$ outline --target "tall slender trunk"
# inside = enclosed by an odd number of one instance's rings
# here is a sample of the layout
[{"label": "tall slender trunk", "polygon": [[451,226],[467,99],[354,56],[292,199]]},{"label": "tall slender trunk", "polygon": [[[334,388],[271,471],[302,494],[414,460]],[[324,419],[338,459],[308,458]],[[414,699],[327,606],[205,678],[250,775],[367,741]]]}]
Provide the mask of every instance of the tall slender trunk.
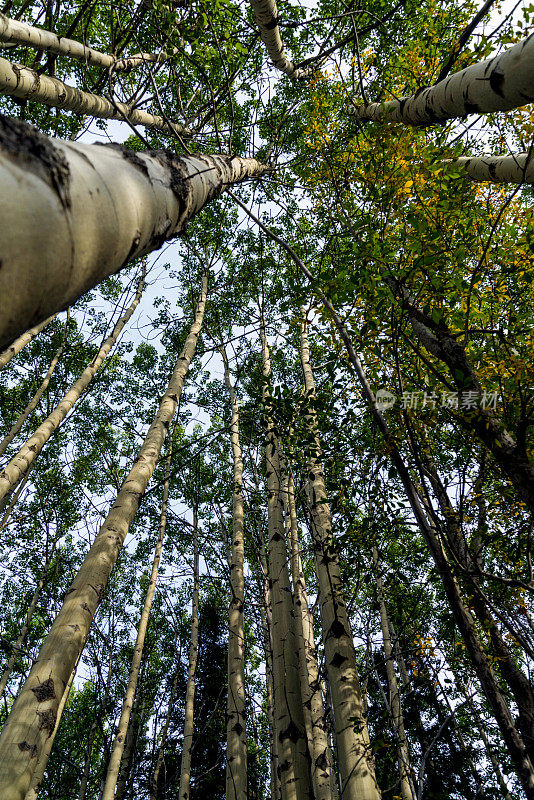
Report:
[{"label": "tall slender trunk", "polygon": [[264,603],[260,605],[266,673],[266,691],[267,713],[269,721],[270,737],[270,792],[271,800],[280,800],[281,794],[280,778],[278,768],[278,745],[276,733],[274,702],[273,648],[272,650],[272,607],[267,560],[262,540],[260,553],[263,575],[263,591]]},{"label": "tall slender trunk", "polygon": [[374,763],[360,689],[353,639],[341,581],[339,561],[332,537],[332,525],[321,461],[321,446],[317,429],[316,413],[313,405],[315,398],[315,384],[310,359],[307,325],[304,317],[301,329],[301,358],[306,394],[309,402],[307,417],[309,430],[314,439],[313,450],[308,457],[309,479],[307,486],[307,494],[311,519],[312,539],[318,583],[321,597],[321,612],[324,644],[336,729],[336,736],[343,800],[378,800],[380,793],[374,773]]},{"label": "tall slender trunk", "polygon": [[261,331],[264,382],[263,389],[263,402],[265,410],[266,446],[266,468],[268,496],[269,569],[272,603],[272,635],[275,730],[278,750],[278,770],[280,778],[282,800],[301,800],[310,794],[309,760],[299,676],[298,654],[295,637],[293,603],[289,579],[287,554],[283,518],[282,479],[277,434],[272,418],[272,400],[270,388],[271,372],[270,355],[262,316]]},{"label": "tall slender trunk", "polygon": [[133,152],[117,144],[99,146],[48,138],[24,122],[0,115],[0,205],[2,209],[0,297],[9,297],[10,302],[2,307],[0,315],[0,348],[6,347],[16,337],[51,314],[71,305],[87,291],[137,258],[160,248],[163,242],[183,233],[189,221],[208,203],[233,184],[258,177],[268,169],[254,159],[217,155],[174,155],[168,151]]},{"label": "tall slender trunk", "polygon": [[37,406],[42,396],[47,389],[56,367],[65,347],[67,333],[67,329],[70,313],[67,311],[67,318],[65,322],[64,334],[60,345],[53,357],[44,379],[28,404],[13,425],[8,433],[0,443],[0,457],[4,454],[9,445],[20,430],[30,415]]},{"label": "tall slender trunk", "polygon": [[191,632],[185,709],[179,791],[178,796],[179,800],[188,800],[190,792],[191,760],[194,726],[194,704],[196,671],[198,652],[199,618],[199,557],[198,534],[198,516],[196,503],[193,507],[193,537],[194,556],[192,610]]},{"label": "tall slender trunk", "polygon": [[139,303],[145,286],[145,268],[144,266],[134,299],[123,316],[116,323],[111,334],[101,346],[96,356],[79,377],[70,387],[59,403],[0,473],[0,500],[12,491],[38,455],[50,437],[61,424],[87,387],[115,343],[121,332],[133,314]]},{"label": "tall slender trunk", "polygon": [[243,463],[239,432],[239,405],[235,389],[231,381],[228,360],[223,346],[220,351],[224,363],[225,383],[229,393],[232,411],[231,424],[231,440],[233,459],[233,501],[232,536],[230,573],[231,597],[229,612],[228,633],[228,675],[227,720],[226,786],[226,800],[247,800],[247,753],[244,643],[244,533],[243,490]]},{"label": "tall slender trunk", "polygon": [[295,502],[295,493],[292,473],[289,469],[285,478],[284,495],[286,510],[286,520],[294,596],[296,637],[298,646],[301,690],[308,743],[312,761],[311,768],[312,781],[315,800],[332,800],[334,779],[332,757],[328,741],[316,648],[313,627],[313,618],[309,608],[305,578],[300,553],[300,547]]},{"label": "tall slender trunk", "polygon": [[170,438],[167,459],[158,537],[155,548],[151,574],[140,619],[131,665],[129,680],[121,712],[120,720],[116,733],[108,769],[103,795],[103,800],[113,800],[126,738],[130,716],[136,692],[138,678],[150,613],[155,592],[162,551],[167,518],[170,468],[172,455],[172,438]]},{"label": "tall slender trunk", "polygon": [[415,800],[416,796],[411,778],[411,772],[410,760],[399,691],[395,672],[393,650],[390,633],[388,614],[385,599],[383,581],[376,547],[373,547],[373,557],[380,608],[380,618],[388,686],[388,696],[389,708],[397,740],[397,754],[400,782],[400,791],[402,800]]},{"label": "tall slender trunk", "polygon": [[57,314],[53,314],[38,325],[32,328],[21,335],[5,350],[0,355],[0,369],[4,368],[10,360],[14,357],[54,319]]},{"label": "tall slender trunk", "polygon": [[0,737],[0,794],[3,800],[22,800],[29,786],[36,762],[57,719],[59,702],[72,670],[83,648],[93,617],[104,594],[109,577],[156,465],[171,422],[176,410],[191,360],[194,355],[203,319],[207,292],[207,271],[202,279],[202,289],[194,321],[157,412],[133,465],[110,511],[78,572],[37,658],[2,730]]}]

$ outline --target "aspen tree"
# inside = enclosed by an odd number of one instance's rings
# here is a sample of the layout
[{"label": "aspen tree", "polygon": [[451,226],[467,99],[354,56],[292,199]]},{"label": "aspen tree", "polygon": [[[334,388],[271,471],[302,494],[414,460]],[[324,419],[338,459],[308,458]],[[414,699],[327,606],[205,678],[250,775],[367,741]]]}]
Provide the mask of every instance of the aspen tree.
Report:
[{"label": "aspen tree", "polygon": [[3,800],[22,800],[30,784],[35,765],[58,718],[58,706],[65,686],[84,646],[94,615],[105,592],[107,582],[156,465],[171,422],[176,411],[190,363],[194,355],[203,320],[206,300],[208,275],[205,270],[202,281],[202,287],[193,323],[157,412],[132,467],[119,492],[115,501],[76,576],[61,608],[3,728],[0,737],[0,793]]},{"label": "aspen tree", "polygon": [[[518,732],[504,695],[497,682],[490,662],[477,634],[473,619],[462,598],[459,586],[444,552],[430,517],[425,512],[421,498],[411,478],[410,473],[400,452],[397,443],[377,403],[345,324],[324,292],[319,290],[320,297],[346,349],[349,362],[359,383],[366,403],[388,448],[391,460],[397,471],[416,521],[439,573],[454,619],[466,646],[466,650],[501,733],[524,792],[528,800],[534,800],[534,766],[526,750],[524,741]],[[299,269],[312,284],[317,285],[313,274],[297,255],[290,245],[267,226],[232,193],[234,199],[270,238],[280,244]]]},{"label": "aspen tree", "polygon": [[295,638],[293,603],[290,585],[284,532],[282,486],[278,438],[272,417],[272,402],[270,386],[271,376],[270,354],[262,314],[260,331],[262,348],[263,380],[263,403],[265,411],[266,453],[266,469],[268,496],[269,572],[271,586],[272,614],[273,698],[278,766],[282,800],[300,800],[308,796],[310,790],[309,779],[308,752],[299,677],[298,654]]},{"label": "aspen tree", "polygon": [[0,271],[0,298],[10,297],[9,305],[0,308],[0,347],[6,347],[16,337],[51,314],[72,304],[86,292],[136,258],[161,247],[162,243],[184,232],[189,220],[231,184],[260,176],[268,169],[253,159],[215,155],[176,156],[168,151],[133,152],[119,145],[88,145],[48,138],[26,123],[0,116],[0,203],[3,215],[0,236],[2,267]]},{"label": "aspen tree", "polygon": [[247,800],[247,753],[244,642],[245,638],[244,627],[244,521],[243,498],[243,462],[239,431],[239,405],[235,387],[231,381],[228,359],[223,345],[220,350],[224,366],[225,383],[229,394],[232,412],[230,434],[233,458],[233,486],[232,537],[230,567],[230,582],[231,594],[228,629],[228,675],[227,720],[226,786],[226,800]]},{"label": "aspen tree", "polygon": [[477,63],[451,75],[433,86],[419,90],[416,94],[398,99],[361,105],[354,98],[348,112],[363,120],[381,120],[391,122],[401,122],[411,125],[430,125],[471,114],[485,114],[497,111],[506,111],[526,105],[534,100],[534,35],[530,36],[493,58]]},{"label": "aspen tree", "polygon": [[400,792],[402,800],[416,800],[415,792],[411,778],[411,772],[410,759],[399,690],[394,665],[394,658],[390,632],[388,614],[384,594],[384,588],[377,548],[373,546],[373,561],[376,575],[376,579],[380,609],[380,620],[388,687],[388,703],[397,740],[397,756],[400,780]]},{"label": "aspen tree", "polygon": [[12,426],[9,432],[0,443],[0,457],[4,454],[9,445],[21,429],[28,418],[37,406],[42,396],[47,389],[56,367],[65,347],[69,317],[69,313],[67,313],[64,332],[60,345],[53,357],[44,379],[28,404]]},{"label": "aspen tree", "polygon": [[106,777],[102,800],[113,800],[126,738],[129,723],[137,686],[138,678],[150,613],[155,592],[162,552],[167,519],[167,508],[168,502],[170,466],[172,455],[172,438],[170,438],[169,450],[167,458],[158,537],[155,548],[151,573],[142,611],[133,653],[128,684],[121,711],[120,718],[114,741]]},{"label": "aspen tree", "polygon": [[143,266],[142,272],[135,296],[125,313],[116,323],[111,334],[106,339],[99,349],[95,357],[78,378],[70,387],[60,402],[13,457],[0,473],[0,499],[4,498],[14,489],[21,478],[28,470],[50,437],[64,420],[87,387],[114,345],[123,329],[133,314],[139,303],[145,287],[145,267]]},{"label": "aspen tree", "polygon": [[194,551],[193,566],[193,584],[191,628],[189,658],[183,733],[180,777],[178,794],[179,800],[188,800],[190,794],[191,760],[194,726],[194,705],[196,672],[198,652],[199,610],[199,557],[198,534],[198,510],[195,502],[193,508],[193,547]]},{"label": "aspen tree", "polygon": [[0,369],[6,366],[9,361],[14,357],[36,336],[55,318],[56,314],[53,314],[38,325],[25,332],[14,341],[4,352],[0,353]]},{"label": "aspen tree", "polygon": [[336,740],[342,789],[341,796],[346,800],[376,800],[381,797],[374,773],[374,765],[360,689],[354,645],[341,581],[339,561],[332,535],[332,526],[321,461],[321,450],[314,407],[315,395],[315,384],[311,365],[306,320],[304,315],[301,325],[301,359],[306,397],[310,403],[306,412],[310,433],[315,440],[308,461],[309,479],[307,485],[307,496],[309,505],[316,570],[321,600],[321,612],[324,644],[336,731]]},{"label": "aspen tree", "polygon": [[312,761],[311,770],[314,795],[315,800],[333,800],[334,771],[325,722],[325,714],[313,627],[313,619],[308,602],[306,584],[300,553],[300,546],[295,501],[295,491],[292,471],[288,469],[285,479],[284,498],[286,509],[286,520],[294,596],[296,637],[298,645],[301,682],[301,690],[309,749]]}]

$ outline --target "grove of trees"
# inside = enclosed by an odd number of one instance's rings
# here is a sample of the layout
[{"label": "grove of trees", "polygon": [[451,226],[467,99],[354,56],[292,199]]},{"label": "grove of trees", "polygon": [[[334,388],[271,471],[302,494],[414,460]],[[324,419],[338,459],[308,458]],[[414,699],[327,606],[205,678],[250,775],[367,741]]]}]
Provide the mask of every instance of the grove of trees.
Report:
[{"label": "grove of trees", "polygon": [[257,0],[6,0],[0,11],[0,800],[498,800],[534,800],[534,33],[534,4],[501,0],[315,0],[311,2]]}]

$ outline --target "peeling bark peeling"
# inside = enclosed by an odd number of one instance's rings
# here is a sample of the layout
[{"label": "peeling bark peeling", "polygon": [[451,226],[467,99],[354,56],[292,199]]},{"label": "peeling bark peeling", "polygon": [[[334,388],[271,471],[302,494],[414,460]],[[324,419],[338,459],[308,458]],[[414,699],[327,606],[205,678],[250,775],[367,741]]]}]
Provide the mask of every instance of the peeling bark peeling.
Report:
[{"label": "peeling bark peeling", "polygon": [[[355,650],[343,590],[338,556],[333,541],[331,520],[321,461],[321,446],[318,435],[315,411],[311,407],[307,413],[310,432],[316,440],[309,461],[310,480],[306,489],[312,525],[312,540],[314,551],[317,577],[321,599],[321,613],[326,660],[335,722],[337,749],[342,787],[341,797],[345,800],[380,800],[381,794],[375,778],[373,759],[358,676]],[[301,358],[306,394],[312,401],[315,395],[315,384],[310,359],[307,326],[304,318],[301,329]]]},{"label": "peeling bark peeling", "polygon": [[471,179],[475,181],[484,181],[498,183],[529,184],[534,182],[534,161],[530,152],[501,157],[497,156],[462,157],[446,162],[454,166],[459,165],[463,167]]},{"label": "peeling bark peeling", "polygon": [[[167,53],[157,54],[141,53],[126,57],[116,58],[115,56],[103,53],[74,40],[59,36],[53,32],[31,26],[0,13],[0,42],[21,44],[30,46],[38,50],[65,56],[82,61],[87,64],[99,66],[117,71],[129,69],[146,62],[157,63],[166,60],[170,57]],[[172,53],[178,52],[176,47]]]},{"label": "peeling bark peeling", "polygon": [[358,104],[357,98],[353,99],[348,112],[363,120],[377,120],[393,122],[402,122],[412,125],[431,125],[475,113],[484,114],[499,111],[506,111],[529,104],[534,100],[534,33],[524,40],[493,58],[468,67],[448,77],[434,86],[421,89],[414,95],[381,103]]},{"label": "peeling bark peeling", "polygon": [[256,22],[259,28],[261,37],[273,65],[289,77],[296,79],[302,79],[308,77],[311,73],[311,69],[297,69],[293,62],[286,57],[278,25],[279,15],[275,0],[250,0],[253,9]]},{"label": "peeling bark peeling", "polygon": [[65,308],[102,280],[117,272],[133,259],[160,247],[164,242],[184,232],[189,220],[229,185],[263,175],[267,168],[253,159],[215,155],[176,156],[168,151],[150,151],[133,154],[125,148],[82,144],[47,138],[26,123],[0,116],[0,204],[2,208],[0,290],[0,347],[6,347],[16,337],[51,314]]},{"label": "peeling bark peeling", "polygon": [[113,505],[65,597],[64,602],[18,696],[0,735],[0,795],[3,800],[24,800],[38,759],[52,730],[40,724],[39,719],[56,717],[63,690],[55,693],[56,697],[39,702],[33,690],[50,678],[57,687],[65,687],[86,641],[94,615],[103,596],[106,585],[123,543],[157,463],[170,423],[174,416],[189,367],[195,351],[203,320],[207,291],[207,273],[203,278],[201,294],[194,321],[157,412],[131,469],[121,488]]}]

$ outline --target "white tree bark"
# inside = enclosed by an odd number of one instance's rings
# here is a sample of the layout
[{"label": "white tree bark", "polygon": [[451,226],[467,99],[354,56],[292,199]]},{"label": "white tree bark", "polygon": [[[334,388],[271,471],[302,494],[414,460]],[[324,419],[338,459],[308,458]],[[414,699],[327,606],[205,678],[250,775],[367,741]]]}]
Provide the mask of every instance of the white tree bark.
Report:
[{"label": "white tree bark", "polygon": [[283,517],[282,480],[280,468],[279,447],[275,428],[272,420],[270,383],[271,375],[270,355],[262,316],[261,331],[264,384],[263,388],[266,428],[266,469],[268,496],[269,572],[271,586],[272,618],[273,686],[274,694],[273,701],[278,764],[282,800],[300,800],[309,796],[310,790],[307,741],[303,711],[303,703],[300,688],[298,654],[295,636],[293,601],[290,584]]},{"label": "white tree bark", "polygon": [[101,346],[96,356],[72,385],[59,403],[0,473],[0,500],[6,497],[13,489],[32,464],[52,434],[61,424],[87,387],[115,343],[118,337],[139,304],[145,285],[144,281],[145,271],[143,266],[142,275],[134,299],[123,316],[118,320],[111,334]]},{"label": "white tree bark", "polygon": [[55,318],[56,314],[53,315],[43,321],[43,322],[27,331],[17,338],[4,352],[0,353],[0,369],[6,366],[9,361],[14,357]]},{"label": "white tree bark", "polygon": [[531,153],[523,153],[507,156],[460,157],[446,162],[452,166],[459,165],[463,167],[471,179],[475,181],[484,181],[496,183],[530,184],[534,182],[534,160]]},{"label": "white tree bark", "polygon": [[289,77],[296,79],[306,78],[310,73],[310,69],[297,69],[291,60],[286,57],[278,25],[279,13],[275,0],[250,0],[256,22],[259,28],[261,37],[273,65]]},{"label": "white tree bark", "polygon": [[41,102],[51,107],[69,110],[82,115],[121,121],[127,120],[131,123],[163,131],[169,134],[190,135],[191,131],[182,124],[169,121],[169,123],[161,117],[139,109],[132,108],[126,104],[118,101],[112,102],[105,97],[84,91],[64,83],[57,78],[38,73],[26,66],[12,62],[0,57],[0,93],[10,96]]},{"label": "white tree bark", "polygon": [[292,474],[290,470],[285,479],[284,500],[286,508],[286,527],[289,545],[295,609],[295,627],[298,646],[302,696],[308,741],[311,758],[311,772],[314,795],[314,800],[332,800],[333,796],[334,775],[332,757],[328,741],[318,662],[313,629],[313,617],[309,608],[305,578],[301,560],[299,536],[296,512],[294,483]]},{"label": "white tree bark", "polygon": [[233,496],[232,539],[230,565],[231,598],[229,612],[228,637],[228,675],[227,720],[226,786],[226,800],[247,800],[247,748],[244,643],[244,596],[245,592],[244,573],[244,522],[243,499],[243,462],[239,431],[239,405],[235,388],[232,384],[226,353],[222,345],[220,351],[224,364],[225,382],[230,398],[232,412],[230,433],[233,458]]},{"label": "white tree bark", "polygon": [[[87,64],[99,66],[116,71],[130,69],[145,62],[158,63],[169,58],[168,53],[156,54],[142,53],[120,58],[98,51],[77,41],[66,38],[49,31],[31,26],[0,13],[0,42],[28,45],[35,49],[69,57],[83,62]],[[178,50],[174,49],[173,54]]]},{"label": "white tree bark", "polygon": [[194,554],[192,612],[191,633],[185,708],[179,790],[178,795],[179,800],[188,800],[190,795],[191,761],[194,726],[194,706],[196,671],[198,652],[199,618],[199,557],[198,534],[198,518],[196,506],[194,508],[193,540]]},{"label": "white tree bark", "polygon": [[58,707],[58,711],[56,723],[52,732],[46,741],[33,774],[31,784],[24,800],[37,800],[48,762],[63,711],[69,696],[76,672],[76,665],[73,669],[64,691]]},{"label": "white tree bark", "polygon": [[6,347],[16,337],[51,314],[70,305],[88,290],[135,258],[159,248],[163,242],[182,233],[193,216],[231,184],[259,176],[267,169],[253,159],[222,156],[174,156],[167,151],[133,152],[119,146],[86,145],[49,139],[22,121],[0,117],[0,205],[2,212],[0,239],[2,266],[0,273],[0,347]]},{"label": "white tree bark", "polygon": [[301,329],[301,358],[306,394],[311,404],[307,413],[309,429],[315,440],[308,462],[310,479],[307,486],[317,578],[321,597],[321,612],[324,644],[336,731],[336,740],[342,788],[341,795],[345,800],[379,800],[381,795],[375,777],[373,756],[371,751],[366,719],[362,701],[353,639],[342,587],[339,561],[332,535],[332,525],[321,461],[321,446],[317,430],[316,414],[313,404],[315,397],[315,384],[311,365],[306,321],[304,316]]},{"label": "white tree bark", "polygon": [[72,671],[84,646],[93,618],[105,591],[108,580],[156,465],[171,422],[176,411],[189,366],[194,354],[203,319],[207,292],[207,273],[202,280],[202,289],[194,321],[157,412],[131,469],[121,488],[111,509],[66,595],[64,602],[18,696],[0,735],[0,795],[3,800],[22,800],[30,784],[35,766],[58,719],[58,706]]},{"label": "white tree bark", "polygon": [[379,103],[358,104],[357,98],[353,99],[348,112],[363,120],[380,120],[392,122],[402,122],[412,125],[429,125],[475,113],[484,114],[499,111],[507,111],[531,103],[534,99],[534,34],[491,59],[480,62],[453,74],[434,86],[423,89],[411,96]]},{"label": "white tree bark", "polygon": [[129,680],[121,711],[121,715],[115,737],[106,777],[102,800],[113,800],[126,740],[126,736],[135,697],[139,673],[150,613],[155,592],[162,551],[167,519],[167,510],[169,487],[170,466],[172,454],[172,441],[171,439],[166,464],[166,468],[158,537],[155,547],[151,575],[142,611],[132,658]]}]

